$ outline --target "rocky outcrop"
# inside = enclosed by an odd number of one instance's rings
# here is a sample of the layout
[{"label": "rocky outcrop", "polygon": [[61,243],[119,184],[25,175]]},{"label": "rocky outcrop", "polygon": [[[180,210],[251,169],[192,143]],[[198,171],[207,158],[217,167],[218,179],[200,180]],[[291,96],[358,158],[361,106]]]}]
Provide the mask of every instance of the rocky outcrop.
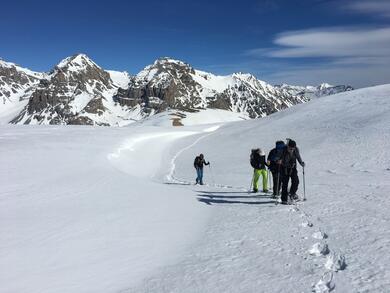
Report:
[{"label": "rocky outcrop", "polygon": [[83,110],[83,112],[100,115],[103,115],[106,110],[108,110],[104,107],[103,103],[103,99],[105,99],[101,96],[96,96],[91,100]]},{"label": "rocky outcrop", "polygon": [[119,91],[114,98],[123,105],[143,104],[145,107],[154,109],[156,113],[164,111],[169,108],[184,110],[190,109],[195,107],[201,102],[197,88],[199,85],[193,79],[191,75],[195,74],[195,70],[186,63],[168,58],[161,58],[152,65],[148,66],[130,81],[128,89]]}]

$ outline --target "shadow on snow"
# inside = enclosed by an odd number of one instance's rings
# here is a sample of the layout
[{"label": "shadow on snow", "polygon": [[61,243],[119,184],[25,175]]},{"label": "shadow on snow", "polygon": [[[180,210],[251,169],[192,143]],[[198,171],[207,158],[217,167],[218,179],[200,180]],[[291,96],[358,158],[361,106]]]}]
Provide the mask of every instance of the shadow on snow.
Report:
[{"label": "shadow on snow", "polygon": [[[269,196],[259,195],[261,196],[235,196],[215,195],[211,192],[201,192],[207,194],[198,194],[198,201],[199,201],[208,205],[215,204],[244,204],[251,205],[270,204],[274,204],[274,200],[256,201],[250,201],[251,198],[252,199],[269,198]],[[245,201],[244,199],[248,199],[249,201]],[[241,199],[242,200],[237,200],[237,199]]]}]

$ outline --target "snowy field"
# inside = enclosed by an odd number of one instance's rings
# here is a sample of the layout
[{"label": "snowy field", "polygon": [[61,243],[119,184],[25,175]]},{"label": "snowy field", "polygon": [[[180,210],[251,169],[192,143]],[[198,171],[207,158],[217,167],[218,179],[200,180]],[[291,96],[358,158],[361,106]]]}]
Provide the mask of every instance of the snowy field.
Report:
[{"label": "snowy field", "polygon": [[[189,117],[185,127],[169,127],[162,115],[143,123],[135,123],[125,128],[106,128],[58,126],[0,126],[0,292],[27,292],[31,293],[66,292],[328,292],[390,292],[390,216],[390,84],[325,97],[258,120],[199,125],[196,115]],[[307,201],[290,206],[275,205],[267,194],[247,194],[252,174],[249,159],[250,148],[260,147],[269,152],[277,139],[295,138],[305,162]],[[202,151],[212,165],[205,169],[206,186],[194,186],[193,158]],[[301,182],[299,192],[302,196],[302,174],[299,168]],[[203,113],[203,123],[209,117]]]}]

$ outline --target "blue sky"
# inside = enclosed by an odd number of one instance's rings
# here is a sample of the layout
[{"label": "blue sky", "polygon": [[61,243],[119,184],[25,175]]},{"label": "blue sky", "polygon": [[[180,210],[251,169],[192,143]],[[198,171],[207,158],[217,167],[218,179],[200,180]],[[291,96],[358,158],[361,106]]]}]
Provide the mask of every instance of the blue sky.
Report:
[{"label": "blue sky", "polygon": [[219,74],[228,74],[239,71],[252,73],[259,78],[272,83],[311,84],[326,82],[337,84],[349,84],[360,87],[390,82],[390,0],[344,0],[332,1],[310,0],[275,0],[197,1],[175,0],[121,1],[117,0],[105,1],[24,1],[14,0],[1,3],[0,32],[0,58],[37,71],[48,71],[63,58],[80,52],[85,53],[103,68],[136,73],[159,57],[166,56],[185,61],[196,68]]}]

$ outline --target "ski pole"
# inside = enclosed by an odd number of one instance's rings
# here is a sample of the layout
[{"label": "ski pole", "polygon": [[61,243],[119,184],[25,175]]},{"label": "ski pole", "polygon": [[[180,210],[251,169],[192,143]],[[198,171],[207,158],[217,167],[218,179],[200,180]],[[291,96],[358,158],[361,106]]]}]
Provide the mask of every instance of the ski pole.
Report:
[{"label": "ski pole", "polygon": [[277,198],[281,197],[280,196],[280,163],[278,166],[277,184]]},{"label": "ski pole", "polygon": [[252,186],[254,178],[254,174],[255,170],[253,170],[252,178],[250,184],[249,193],[252,189]]},{"label": "ski pole", "polygon": [[305,168],[303,167],[302,166],[303,170],[303,182],[304,192],[303,201],[307,200],[306,199],[305,186]]},{"label": "ski pole", "polygon": [[272,190],[273,188],[271,185],[270,171],[271,170],[267,169],[268,182],[269,188],[267,189]]}]

